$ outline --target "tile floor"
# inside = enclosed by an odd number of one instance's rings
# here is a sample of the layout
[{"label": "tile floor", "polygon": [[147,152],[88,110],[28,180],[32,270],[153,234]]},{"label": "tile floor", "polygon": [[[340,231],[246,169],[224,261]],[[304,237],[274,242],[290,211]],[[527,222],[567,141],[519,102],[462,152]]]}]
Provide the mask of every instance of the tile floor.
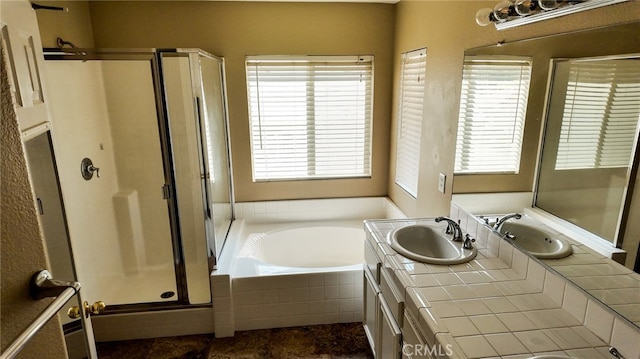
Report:
[{"label": "tile floor", "polygon": [[249,359],[291,359],[295,358],[306,359],[368,359],[373,358],[361,323],[350,323],[258,330],[238,332],[232,338],[215,338],[211,335],[203,335],[98,343],[98,354],[101,359],[224,359],[230,358]]}]

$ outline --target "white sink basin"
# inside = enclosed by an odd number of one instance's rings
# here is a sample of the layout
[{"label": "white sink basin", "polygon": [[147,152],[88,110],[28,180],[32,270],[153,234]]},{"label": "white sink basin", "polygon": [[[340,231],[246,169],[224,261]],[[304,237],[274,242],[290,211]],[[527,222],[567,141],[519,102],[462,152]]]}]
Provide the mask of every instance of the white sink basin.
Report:
[{"label": "white sink basin", "polygon": [[432,226],[419,224],[396,228],[388,234],[388,241],[393,249],[405,257],[424,263],[445,265],[465,263],[474,259],[477,254],[477,249],[464,249],[461,242],[455,242],[451,240],[451,235],[444,234],[444,228],[435,224]]},{"label": "white sink basin", "polygon": [[500,233],[505,234],[509,234],[515,236],[512,240],[518,247],[533,255],[534,257],[542,259],[555,259],[567,257],[572,254],[572,247],[567,241],[554,234],[546,232],[544,230],[531,225],[514,221],[503,223],[499,229]]}]

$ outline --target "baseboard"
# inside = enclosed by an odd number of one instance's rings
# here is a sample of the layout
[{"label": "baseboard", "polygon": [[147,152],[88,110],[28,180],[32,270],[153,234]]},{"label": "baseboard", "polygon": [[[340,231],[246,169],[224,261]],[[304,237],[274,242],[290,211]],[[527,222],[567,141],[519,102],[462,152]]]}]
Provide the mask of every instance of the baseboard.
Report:
[{"label": "baseboard", "polygon": [[212,308],[195,308],[190,309],[159,311],[93,316],[92,321],[96,342],[128,340],[203,334],[210,334],[214,332],[213,313]]}]

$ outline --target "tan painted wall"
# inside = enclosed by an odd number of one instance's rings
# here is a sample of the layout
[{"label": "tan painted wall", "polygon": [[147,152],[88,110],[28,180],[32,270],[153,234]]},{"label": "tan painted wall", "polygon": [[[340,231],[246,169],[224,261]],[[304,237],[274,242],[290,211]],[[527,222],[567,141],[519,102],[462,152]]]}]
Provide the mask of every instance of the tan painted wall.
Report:
[{"label": "tan painted wall", "polygon": [[[634,1],[498,32],[493,26],[479,27],[474,22],[475,11],[483,7],[493,7],[496,1],[420,1],[402,0],[398,5],[262,3],[174,3],[142,2],[134,3],[116,2],[92,3],[90,15],[85,11],[86,2],[73,2],[80,10],[63,15],[56,13],[38,15],[45,45],[57,30],[57,37],[66,34],[79,46],[90,46],[86,36],[95,31],[95,44],[100,47],[143,47],[147,46],[182,47],[199,47],[226,58],[237,200],[249,200],[289,198],[293,192],[300,197],[320,197],[362,195],[369,193],[386,193],[381,184],[388,183],[388,195],[410,216],[423,216],[447,213],[453,186],[453,163],[463,55],[465,49],[493,44],[502,40],[510,41],[640,20],[640,2]],[[334,181],[330,183],[303,183],[294,186],[288,183],[251,184],[249,164],[249,135],[242,60],[245,54],[290,53],[351,53],[355,51],[376,54],[376,101],[374,167],[375,174],[372,181]],[[428,84],[422,140],[418,199],[414,199],[393,183],[394,171],[397,81],[391,80],[388,68],[393,61],[393,78],[398,79],[400,53],[427,46]],[[533,171],[529,171],[524,181],[515,181],[509,176],[469,176],[455,179],[462,192],[516,191],[532,189]],[[536,151],[540,123],[527,123],[526,139],[528,151]],[[436,191],[438,171],[447,174],[446,194]],[[638,232],[631,223],[625,238],[625,246],[634,242]],[[640,210],[636,194],[630,215],[634,219]],[[523,166],[535,166],[535,156],[528,156]],[[72,21],[69,16],[80,17]],[[388,171],[388,176],[379,171]]]},{"label": "tan painted wall", "polygon": [[[421,47],[427,47],[427,83],[421,147],[421,157],[418,199],[414,199],[393,183],[395,163],[395,134],[397,106],[397,81],[394,81],[394,101],[392,110],[389,188],[389,195],[400,208],[411,216],[441,215],[448,212],[451,197],[458,107],[464,49],[493,44],[502,40],[511,41],[569,31],[640,20],[640,4],[636,1],[603,8],[502,31],[497,31],[494,26],[481,27],[475,24],[474,17],[477,9],[495,6],[496,1],[401,1],[397,6],[394,59],[394,79],[398,78],[400,68],[397,60],[402,52]],[[497,192],[522,190],[521,181],[510,181],[507,176],[468,176],[464,180],[469,181],[476,192],[486,192],[488,187]],[[445,195],[437,191],[438,172],[444,172],[448,178]],[[525,131],[530,143],[537,143],[539,131]],[[524,182],[528,190],[532,189],[533,170]],[[535,156],[529,156],[523,166],[534,167]],[[538,123],[533,128],[540,128]]]},{"label": "tan painted wall", "polygon": [[89,6],[88,1],[67,1],[47,0],[45,5],[54,6],[58,6],[68,8],[68,12],[38,10],[37,14],[38,22],[40,29],[43,47],[57,47],[56,40],[59,37],[66,41],[72,42],[75,46],[83,48],[94,48],[93,34]]},{"label": "tan painted wall", "polygon": [[[296,198],[371,196],[385,195],[387,191],[390,104],[394,11],[394,6],[386,4],[322,3],[182,2],[91,2],[90,7],[96,47],[197,47],[225,58],[226,66],[232,152],[234,167],[236,197],[238,201]],[[244,61],[245,55],[266,55],[271,54],[373,54],[375,58],[375,77],[372,179],[254,183],[251,178],[248,115]]]},{"label": "tan painted wall", "polygon": [[[35,302],[29,295],[29,281],[34,272],[48,267],[44,242],[41,234],[28,176],[25,156],[21,141],[20,131],[13,107],[4,64],[4,54],[2,54],[1,103],[2,112],[0,123],[0,199],[1,275],[1,335],[0,350],[3,351],[53,299],[45,299]],[[63,335],[58,317],[54,317],[23,350],[18,358],[66,358],[66,353]]]}]

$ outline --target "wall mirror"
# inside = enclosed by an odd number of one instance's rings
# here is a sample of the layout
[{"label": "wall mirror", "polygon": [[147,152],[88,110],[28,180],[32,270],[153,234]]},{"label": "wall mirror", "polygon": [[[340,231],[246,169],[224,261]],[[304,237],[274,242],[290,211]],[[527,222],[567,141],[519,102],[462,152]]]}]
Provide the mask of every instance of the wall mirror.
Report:
[{"label": "wall mirror", "polygon": [[[454,181],[460,180],[457,192],[454,184],[454,193],[511,192],[526,189],[537,191],[537,197],[532,205],[610,241],[610,246],[621,246],[627,223],[626,213],[639,213],[637,198],[631,203],[638,162],[637,148],[638,126],[638,98],[629,102],[623,112],[630,115],[624,124],[616,119],[610,124],[603,124],[602,116],[591,120],[601,129],[597,135],[578,136],[579,132],[573,132],[574,138],[584,140],[585,147],[572,149],[573,154],[567,155],[568,129],[577,130],[577,122],[563,121],[571,96],[575,97],[570,87],[578,83],[596,82],[595,88],[601,85],[596,81],[576,81],[570,78],[577,69],[600,67],[609,68],[609,78],[615,77],[610,68],[631,68],[630,73],[623,75],[627,82],[635,83],[633,96],[638,96],[638,51],[640,47],[640,22],[623,24],[470,49],[465,51],[465,56],[530,56],[533,62],[525,127],[525,135],[521,165],[518,179],[522,189],[514,189],[510,182],[515,176],[492,177],[491,184],[480,176],[457,176]],[[629,269],[609,259],[599,258],[589,265],[593,268],[604,266],[614,268],[613,273],[598,273],[597,281],[590,275],[569,273],[566,260],[542,260],[543,265],[560,274],[636,325],[640,322],[640,287],[637,280],[632,280],[626,288],[626,296],[619,296],[606,286],[638,276]],[[607,127],[619,133],[610,138],[629,143],[613,157],[604,161],[615,161],[598,169],[566,164],[566,159],[585,159],[590,152],[597,157],[602,153],[600,135]],[[534,153],[541,153],[538,183],[534,183],[537,165]],[[540,137],[546,115],[549,115],[545,137]],[[629,254],[635,257],[638,244],[629,240],[624,243],[636,248]],[[571,207],[581,208],[580,216],[567,210]],[[549,74],[556,74],[552,82]],[[597,101],[588,100],[591,106]],[[547,97],[548,89],[552,97]]]},{"label": "wall mirror", "polygon": [[622,242],[624,207],[631,178],[640,111],[640,54],[595,58],[563,59],[553,60],[553,72],[546,118],[546,124],[535,201],[535,206],[591,232],[619,246]]}]

